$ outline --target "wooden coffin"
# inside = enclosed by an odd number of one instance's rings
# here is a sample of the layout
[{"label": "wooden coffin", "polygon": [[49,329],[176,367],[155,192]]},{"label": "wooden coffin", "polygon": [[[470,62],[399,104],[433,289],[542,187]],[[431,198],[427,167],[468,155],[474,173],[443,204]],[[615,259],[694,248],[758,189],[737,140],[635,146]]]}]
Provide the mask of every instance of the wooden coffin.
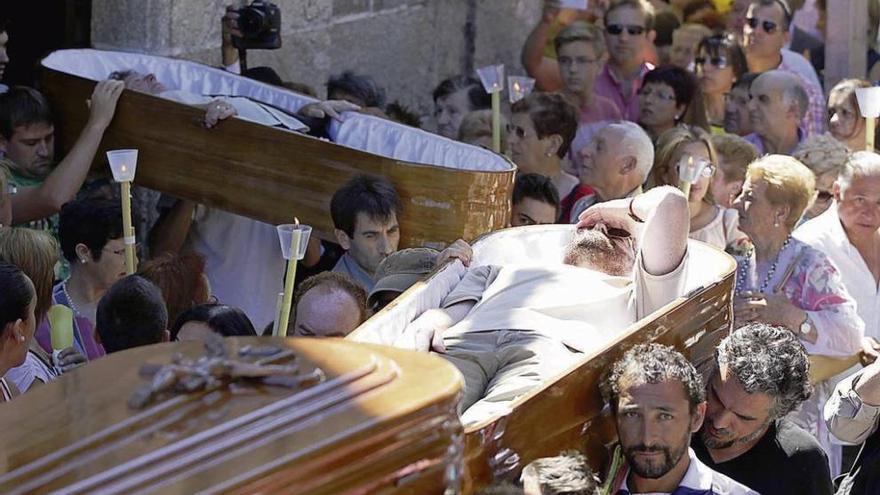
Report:
[{"label": "wooden coffin", "polygon": [[[333,238],[328,204],[334,191],[350,177],[361,172],[390,177],[402,197],[406,214],[401,217],[401,246],[441,246],[460,238],[470,239],[507,225],[515,166],[500,155],[401,124],[357,113],[346,113],[344,123],[330,126],[332,142],[233,118],[210,130],[202,127],[203,110],[147,94],[124,91],[114,119],[105,134],[100,151],[119,148],[139,148],[136,184],[274,224],[290,222],[294,216],[314,226],[319,236]],[[61,50],[43,59],[42,87],[54,110],[61,149],[69,150],[89,116],[85,103],[97,80],[104,79],[114,70],[130,69],[153,74],[168,87],[202,95],[244,95],[292,113],[314,99],[193,62],[146,55],[92,50]],[[104,167],[104,158],[96,160],[96,167]]]},{"label": "wooden coffin", "polygon": [[193,342],[163,344],[134,349],[102,358],[0,406],[0,493],[86,493],[127,494],[160,492],[170,494],[217,493],[300,493],[304,494],[441,493],[445,487],[460,484],[462,431],[455,409],[462,381],[456,369],[437,357],[392,348],[338,340],[234,338],[226,341],[232,353],[245,344],[277,344],[294,350],[305,373],[319,367],[325,377],[319,384],[299,390],[252,385],[223,387],[213,392],[173,396],[137,412],[125,404],[135,389],[147,381],[138,375],[141,363],[167,364],[173,352],[182,352],[190,356],[202,355],[202,345]]},{"label": "wooden coffin", "polygon": [[[715,345],[730,331],[732,320],[732,294],[736,262],[724,253],[698,241],[689,241],[688,293],[633,325],[599,351],[585,355],[580,361],[539,388],[515,401],[510,413],[465,426],[465,492],[490,484],[494,479],[512,476],[533,459],[555,455],[566,449],[579,449],[587,454],[596,472],[602,472],[607,456],[606,448],[615,440],[616,432],[607,410],[603,405],[598,386],[600,376],[626,349],[638,343],[652,341],[673,345],[687,355],[704,375],[712,367]],[[351,340],[392,345],[404,330],[406,325],[427,309],[437,307],[442,299],[464,275],[465,268],[457,261],[440,269],[424,282],[418,283],[348,336]],[[474,243],[474,258],[472,265],[516,263],[559,264],[565,246],[573,231],[573,226],[554,225],[513,228],[491,233]]]}]

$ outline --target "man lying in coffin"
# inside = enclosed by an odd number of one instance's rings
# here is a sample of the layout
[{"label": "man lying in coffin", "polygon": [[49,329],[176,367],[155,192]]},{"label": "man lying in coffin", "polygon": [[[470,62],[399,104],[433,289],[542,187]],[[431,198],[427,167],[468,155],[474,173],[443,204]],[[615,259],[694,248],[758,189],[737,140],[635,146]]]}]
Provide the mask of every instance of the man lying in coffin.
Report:
[{"label": "man lying in coffin", "polygon": [[505,411],[512,401],[568,367],[585,353],[595,350],[629,326],[682,294],[686,277],[689,218],[686,198],[677,188],[659,187],[639,196],[599,203],[583,213],[559,265],[484,265],[471,268],[461,281],[443,300],[439,309],[429,310],[412,322],[403,335],[410,342],[399,342],[404,346],[425,350],[430,347],[455,365],[464,376],[465,384],[462,404],[462,420],[465,425]]},{"label": "man lying in coffin", "polygon": [[339,100],[320,101],[308,104],[299,109],[296,117],[278,108],[246,97],[234,96],[208,96],[181,90],[170,89],[151,73],[141,73],[134,70],[120,70],[110,73],[109,79],[123,81],[127,89],[158,96],[166,99],[200,108],[205,110],[204,125],[209,128],[215,126],[219,121],[235,116],[259,124],[300,132],[322,135],[323,129],[314,129],[320,126],[320,120],[327,118],[341,119],[341,113],[348,111],[356,111],[361,108],[347,101]]}]

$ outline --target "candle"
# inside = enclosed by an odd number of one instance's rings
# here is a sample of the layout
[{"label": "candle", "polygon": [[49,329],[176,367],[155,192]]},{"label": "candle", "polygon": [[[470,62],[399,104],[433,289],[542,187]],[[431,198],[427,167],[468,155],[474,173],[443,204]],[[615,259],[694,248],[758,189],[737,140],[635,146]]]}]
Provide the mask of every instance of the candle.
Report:
[{"label": "candle", "polygon": [[273,336],[285,336],[287,331],[292,303],[293,289],[298,259],[303,259],[312,227],[305,225],[301,225],[296,217],[293,224],[278,225],[276,228],[278,233],[283,255],[287,261],[283,295],[281,301],[279,314],[277,316],[277,325],[273,327]]},{"label": "candle", "polygon": [[865,146],[867,151],[874,151],[875,147],[874,138],[876,124],[876,120],[880,115],[880,87],[875,86],[867,88],[856,88],[855,91],[860,112],[862,117],[866,119],[866,127]]},{"label": "candle", "polygon": [[125,249],[125,255],[126,273],[130,275],[135,273],[136,267],[135,247],[136,243],[135,230],[132,224],[131,207],[131,185],[136,173],[138,150],[134,149],[126,149],[122,150],[112,150],[107,152],[108,161],[115,181],[121,184],[121,198],[123,214],[123,238]]}]

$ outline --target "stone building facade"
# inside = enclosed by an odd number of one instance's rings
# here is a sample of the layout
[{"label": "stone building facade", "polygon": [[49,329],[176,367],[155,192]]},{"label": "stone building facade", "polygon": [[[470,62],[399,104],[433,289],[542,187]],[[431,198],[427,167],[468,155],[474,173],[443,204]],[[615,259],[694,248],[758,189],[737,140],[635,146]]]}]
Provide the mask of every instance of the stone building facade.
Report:
[{"label": "stone building facade", "polygon": [[[272,66],[286,80],[309,84],[323,97],[328,76],[348,69],[373,76],[387,91],[388,101],[399,101],[426,117],[432,112],[431,90],[444,78],[490,64],[505,63],[509,74],[524,74],[519,56],[524,40],[541,15],[541,0],[274,0],[282,11],[283,47],[277,50],[248,52],[248,66]],[[220,63],[221,17],[229,0],[92,0],[92,41],[95,48],[148,53],[183,58],[215,65]],[[431,128],[431,118],[424,118],[423,125]]]}]

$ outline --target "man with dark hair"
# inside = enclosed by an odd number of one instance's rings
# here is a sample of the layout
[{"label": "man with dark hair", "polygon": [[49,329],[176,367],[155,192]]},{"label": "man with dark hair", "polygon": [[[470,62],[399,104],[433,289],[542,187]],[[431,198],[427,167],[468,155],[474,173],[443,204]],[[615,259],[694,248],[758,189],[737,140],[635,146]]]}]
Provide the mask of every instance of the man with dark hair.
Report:
[{"label": "man with dark hair", "polygon": [[367,295],[363,288],[350,277],[342,273],[324,272],[304,280],[297,289],[295,296],[296,304],[292,331],[287,330],[291,336],[344,337],[360,325],[367,317],[366,305]]},{"label": "man with dark hair", "polygon": [[626,495],[633,493],[697,493],[705,495],[733,495],[757,493],[704,465],[689,447],[691,435],[700,429],[706,410],[705,393],[700,375],[684,356],[670,347],[653,343],[637,345],[627,351],[613,366],[600,385],[603,398],[609,405],[616,424],[620,447],[627,465],[617,473],[611,473],[613,494]]},{"label": "man with dark hair", "polygon": [[790,330],[761,323],[750,323],[724,338],[716,350],[717,367],[707,385],[708,406],[703,427],[693,439],[693,448],[700,460],[710,467],[761,493],[804,495],[833,493],[827,457],[819,444],[812,436],[785,417],[810,396],[812,389],[809,379],[809,359],[803,346]]},{"label": "man with dark hair", "polygon": [[680,295],[684,289],[689,218],[686,199],[678,189],[660,186],[636,197],[602,203],[585,212],[559,260],[545,265],[481,265],[470,269],[436,309],[426,311],[411,323],[401,337],[400,346],[426,350],[431,346],[461,371],[465,381],[461,404],[463,424],[480,421],[509,407],[510,402],[541,384],[630,325]]},{"label": "man with dark hair", "polygon": [[528,495],[599,495],[601,492],[598,481],[587,462],[587,458],[582,453],[575,451],[561,453],[557,456],[536,459],[524,467],[521,478],[523,483],[523,494]]},{"label": "man with dark hair", "polygon": [[595,82],[595,93],[614,102],[623,118],[630,121],[636,121],[640,115],[638,94],[643,76],[654,67],[646,62],[646,54],[656,35],[653,26],[653,8],[646,0],[614,0],[606,10],[604,16],[605,35],[609,58]]},{"label": "man with dark hair", "polygon": [[56,166],[54,159],[54,125],[51,111],[43,95],[34,89],[23,87],[14,87],[0,96],[0,151],[5,155],[6,163],[10,169],[10,183],[18,189],[12,197],[13,224],[26,224],[30,227],[57,233],[57,213],[62,205],[73,199],[85,180],[105,130],[113,117],[118,99],[123,89],[123,84],[117,81],[102,81],[96,85],[91,97],[89,119],[70,151]]},{"label": "man with dark hair", "polygon": [[373,78],[365,75],[360,75],[356,74],[352,71],[344,71],[343,73],[329,78],[327,84],[327,100],[341,100],[350,102],[362,108],[374,108],[379,110],[383,110],[385,106],[386,100],[385,90],[378,85]]},{"label": "man with dark hair", "polygon": [[442,81],[433,92],[433,99],[435,106],[434,114],[437,126],[437,132],[441,135],[451,139],[457,139],[462,119],[469,113],[476,110],[488,109],[492,106],[490,96],[486,93],[478,79],[470,76],[459,75]]},{"label": "man with dark hair", "polygon": [[167,327],[167,312],[161,292],[153,283],[138,275],[130,275],[116,282],[101,299],[98,305],[96,316],[96,331],[107,353],[116,352],[135,347],[169,341],[169,334]]},{"label": "man with dark hair", "polygon": [[381,177],[361,175],[354,177],[334,193],[330,204],[331,216],[334,224],[337,241],[346,252],[339,260],[333,270],[350,276],[369,292],[374,284],[373,275],[380,262],[386,257],[397,250],[400,234],[398,216],[402,211],[402,204],[396,190],[391,182]]},{"label": "man with dark hair", "polygon": [[759,74],[755,73],[746,73],[735,81],[725,100],[724,128],[725,132],[743,137],[752,133],[753,129],[749,115],[750,87]]},{"label": "man with dark hair", "polygon": [[516,179],[512,197],[511,226],[515,227],[525,225],[548,224],[555,223],[559,213],[559,196],[556,188],[549,177],[534,173],[529,174],[519,174]]}]

